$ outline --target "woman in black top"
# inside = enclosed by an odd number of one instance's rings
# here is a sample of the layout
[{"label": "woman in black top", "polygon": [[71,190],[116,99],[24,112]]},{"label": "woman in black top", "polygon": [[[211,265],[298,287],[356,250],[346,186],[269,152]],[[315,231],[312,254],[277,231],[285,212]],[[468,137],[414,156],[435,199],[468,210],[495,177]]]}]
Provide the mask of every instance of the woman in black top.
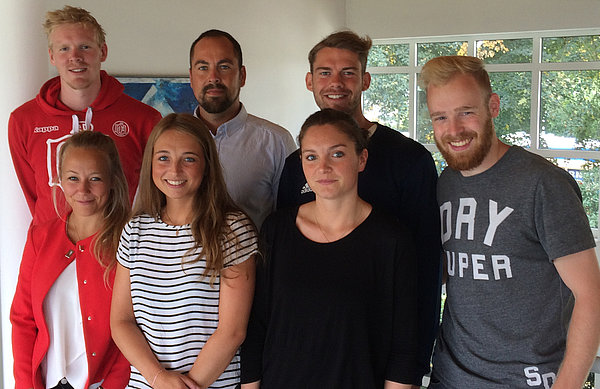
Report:
[{"label": "woman in black top", "polygon": [[258,268],[256,293],[246,341],[242,349],[242,388],[412,388],[406,383],[416,367],[416,331],[415,256],[409,234],[398,222],[375,210],[357,195],[358,175],[366,166],[368,134],[348,115],[339,111],[325,109],[310,116],[303,125],[299,137],[303,170],[311,189],[315,192],[316,200],[296,208],[278,211],[267,219],[261,232],[263,259]]}]

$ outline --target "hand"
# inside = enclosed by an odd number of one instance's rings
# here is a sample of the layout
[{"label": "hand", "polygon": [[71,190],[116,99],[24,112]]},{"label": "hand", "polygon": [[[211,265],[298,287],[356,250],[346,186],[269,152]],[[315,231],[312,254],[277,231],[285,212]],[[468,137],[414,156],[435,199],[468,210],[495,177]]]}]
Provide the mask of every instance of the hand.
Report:
[{"label": "hand", "polygon": [[169,371],[164,371],[157,376],[153,388],[156,389],[201,389],[201,387],[194,381],[186,375],[180,373]]}]

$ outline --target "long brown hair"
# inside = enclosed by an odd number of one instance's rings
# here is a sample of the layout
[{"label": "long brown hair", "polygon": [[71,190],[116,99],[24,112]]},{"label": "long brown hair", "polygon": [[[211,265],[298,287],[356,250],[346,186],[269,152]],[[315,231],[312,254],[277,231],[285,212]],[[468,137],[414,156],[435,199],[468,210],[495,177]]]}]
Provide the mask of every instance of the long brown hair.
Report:
[{"label": "long brown hair", "polygon": [[[120,161],[118,151],[114,142],[109,136],[95,131],[80,131],[67,139],[60,149],[58,156],[58,174],[61,178],[64,157],[68,148],[81,148],[97,150],[105,156],[111,184],[109,198],[103,212],[104,219],[102,226],[92,241],[93,253],[96,259],[105,270],[104,276],[107,281],[109,273],[116,266],[116,253],[122,229],[129,218],[131,209],[128,194],[128,185]],[[56,194],[54,198],[56,209]]]},{"label": "long brown hair", "polygon": [[234,212],[241,212],[228,194],[215,144],[209,130],[200,119],[188,114],[178,114],[172,113],[165,117],[156,124],[147,142],[143,157],[138,194],[134,207],[133,215],[147,214],[158,220],[163,209],[166,205],[166,197],[156,186],[152,178],[152,161],[154,153],[154,146],[161,135],[168,130],[174,130],[190,135],[201,145],[205,162],[205,170],[202,182],[194,197],[194,204],[192,212],[191,230],[196,244],[190,251],[202,248],[197,257],[193,258],[190,262],[198,261],[203,255],[206,259],[206,266],[203,276],[210,276],[211,285],[224,267],[223,242],[232,232],[227,221],[227,214]]}]

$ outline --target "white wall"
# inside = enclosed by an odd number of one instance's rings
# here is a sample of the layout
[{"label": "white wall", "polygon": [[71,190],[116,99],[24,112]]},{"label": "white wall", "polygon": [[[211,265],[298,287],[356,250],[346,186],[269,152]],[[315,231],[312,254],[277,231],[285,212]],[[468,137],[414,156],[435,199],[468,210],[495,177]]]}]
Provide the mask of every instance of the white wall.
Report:
[{"label": "white wall", "polygon": [[13,169],[8,147],[6,126],[10,112],[24,101],[32,98],[47,75],[46,60],[46,44],[41,31],[33,32],[30,26],[39,24],[36,16],[43,12],[43,5],[37,0],[1,0],[0,5],[0,50],[3,59],[0,68],[0,137],[0,196],[3,205],[0,214],[0,296],[1,340],[2,346],[0,353],[3,367],[0,371],[0,387],[4,381],[4,388],[15,387],[12,383],[12,358],[10,338],[11,330],[8,315],[15,287],[20,259],[30,218],[25,201],[22,195]]},{"label": "white wall", "polygon": [[354,0],[347,0],[347,25],[358,32],[368,34],[373,38],[413,37],[468,34],[492,32],[531,31],[582,28],[596,28],[600,26],[600,0],[504,0],[500,1],[480,0],[378,0],[374,1]]}]

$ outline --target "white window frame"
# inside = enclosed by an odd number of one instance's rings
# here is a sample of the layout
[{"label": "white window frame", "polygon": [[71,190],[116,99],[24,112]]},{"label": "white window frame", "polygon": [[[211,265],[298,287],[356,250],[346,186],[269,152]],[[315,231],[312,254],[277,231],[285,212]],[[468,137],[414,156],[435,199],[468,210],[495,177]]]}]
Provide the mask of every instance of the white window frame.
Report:
[{"label": "white window frame", "polygon": [[[547,63],[541,62],[542,48],[542,38],[594,35],[600,35],[600,29],[569,29],[531,32],[485,33],[478,34],[386,39],[373,39],[373,45],[399,44],[409,44],[409,65],[394,67],[368,67],[367,71],[373,74],[389,74],[400,73],[409,75],[409,109],[408,136],[416,140],[417,118],[417,76],[423,66],[417,65],[417,45],[424,43],[467,41],[468,45],[468,54],[476,57],[476,42],[482,40],[532,39],[533,44],[532,59],[531,63],[507,64],[486,64],[486,70],[491,73],[496,72],[530,72],[532,79],[531,85],[530,130],[529,134],[531,140],[530,151],[547,158],[579,158],[600,160],[600,151],[539,149],[539,124],[541,101],[541,73],[545,71],[590,70],[600,70],[600,61],[588,62],[573,62]],[[434,144],[423,144],[432,153],[438,151]],[[598,229],[593,229],[595,237],[598,238]]]}]

